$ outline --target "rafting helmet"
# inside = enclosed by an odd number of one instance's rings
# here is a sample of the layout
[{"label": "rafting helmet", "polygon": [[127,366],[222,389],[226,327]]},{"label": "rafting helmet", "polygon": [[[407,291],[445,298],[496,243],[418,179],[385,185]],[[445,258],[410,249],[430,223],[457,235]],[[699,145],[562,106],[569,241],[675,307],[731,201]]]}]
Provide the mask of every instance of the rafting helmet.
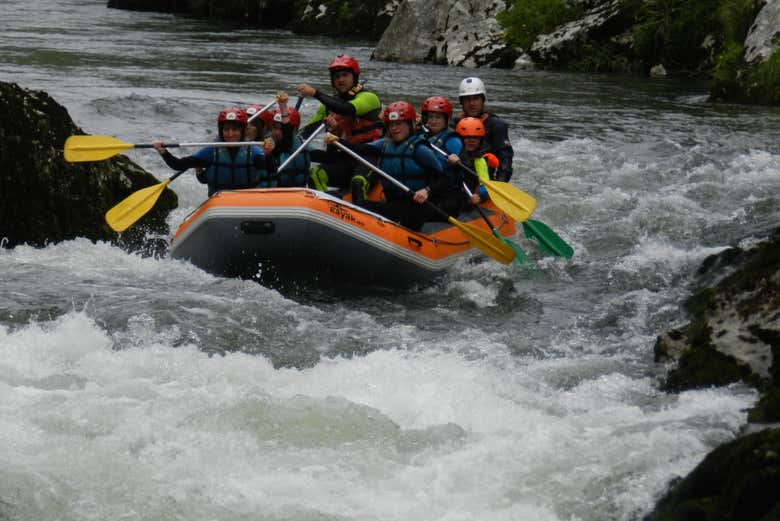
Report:
[{"label": "rafting helmet", "polygon": [[[298,129],[300,125],[301,121],[300,113],[293,106],[288,108],[289,121],[294,129]],[[266,127],[271,128],[274,123],[282,123],[282,117],[281,113],[278,108],[271,112],[270,116],[266,122]]]},{"label": "rafting helmet", "polygon": [[416,120],[416,114],[412,105],[404,101],[397,101],[388,105],[385,110],[383,116],[383,122],[386,124],[392,121],[408,121],[413,124]]},{"label": "rafting helmet", "polygon": [[477,137],[484,138],[485,134],[485,129],[481,119],[470,117],[465,117],[458,122],[455,128],[457,134],[462,137]]},{"label": "rafting helmet", "polygon": [[240,125],[242,129],[242,139],[245,133],[247,122],[247,113],[241,108],[234,107],[232,108],[224,109],[219,114],[217,119],[219,138],[223,140],[223,128],[226,123],[234,123]]},{"label": "rafting helmet", "polygon": [[486,90],[483,82],[478,77],[467,77],[460,82],[458,95],[462,103],[462,96],[482,95],[484,101],[486,101]]},{"label": "rafting helmet", "polygon": [[258,105],[252,105],[245,110],[247,117],[247,121],[257,127],[261,126],[261,124],[267,126],[273,115],[268,111],[263,112],[258,116],[254,116],[263,108]]},{"label": "rafting helmet", "polygon": [[358,85],[359,81],[360,68],[358,62],[353,57],[346,55],[342,55],[340,54],[333,59],[328,67],[331,75],[331,83],[333,86],[333,74],[338,71],[347,70],[352,71],[355,85]]},{"label": "rafting helmet", "polygon": [[452,105],[448,99],[440,96],[433,96],[424,101],[421,107],[421,112],[425,118],[425,112],[435,112],[444,114],[448,120],[452,117],[453,111]]}]

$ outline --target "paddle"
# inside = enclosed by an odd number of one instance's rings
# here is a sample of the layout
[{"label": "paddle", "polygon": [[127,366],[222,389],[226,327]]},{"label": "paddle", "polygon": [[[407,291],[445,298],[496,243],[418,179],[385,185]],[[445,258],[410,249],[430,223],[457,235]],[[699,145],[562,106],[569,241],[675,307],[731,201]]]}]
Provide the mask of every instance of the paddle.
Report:
[{"label": "paddle", "polygon": [[[139,144],[130,144],[109,136],[93,135],[75,135],[67,138],[64,148],[64,155],[67,162],[81,162],[98,161],[110,158],[125,150],[136,148],[154,148],[153,143]],[[234,147],[254,145],[262,146],[263,142],[199,142],[195,143],[165,143],[161,145],[166,148],[185,147],[202,147],[206,146],[223,147]]]},{"label": "paddle", "polygon": [[[475,176],[479,181],[487,190],[490,197],[496,205],[510,216],[516,221],[523,222],[527,220],[533,212],[536,207],[537,202],[532,196],[507,183],[491,180],[487,180],[480,178],[476,172],[461,162],[458,162],[459,167],[465,171]],[[446,157],[448,153],[435,145],[429,142],[432,149]]]},{"label": "paddle", "polygon": [[[535,239],[543,251],[549,254],[570,259],[573,255],[573,248],[545,224],[539,221],[527,219],[522,222],[526,237]],[[459,166],[468,172],[478,177],[481,183],[485,185],[488,192],[496,205],[518,221],[514,214],[509,211],[513,209],[511,202],[502,197],[496,197],[496,186],[500,187],[499,192],[504,186],[509,189],[503,193],[508,195],[512,193],[513,186],[508,184],[497,181],[490,181],[487,183],[482,179],[477,176],[476,172],[459,162]],[[449,155],[445,151],[436,146],[431,144],[432,149],[445,156]],[[521,190],[517,190],[518,193],[523,194]]]},{"label": "paddle", "polygon": [[549,254],[569,259],[573,256],[574,251],[572,247],[567,243],[544,223],[536,220],[528,220],[522,223],[526,238],[535,239],[542,250]]},{"label": "paddle", "polygon": [[153,207],[167,185],[187,170],[183,170],[176,173],[163,182],[137,191],[127,197],[108,211],[105,215],[105,219],[108,225],[116,232],[122,232],[139,220],[143,216]]},{"label": "paddle", "polygon": [[274,98],[271,102],[259,109],[257,112],[247,119],[247,123],[251,122],[265,112],[272,106],[277,102],[277,98]]},{"label": "paddle", "polygon": [[[510,263],[515,257],[515,253],[514,249],[493,237],[492,235],[471,225],[462,223],[453,217],[448,215],[442,209],[430,202],[426,201],[427,205],[441,215],[447,218],[447,221],[457,227],[468,239],[471,244],[479,249],[492,258],[504,264]],[[338,141],[335,141],[333,144],[352,157],[386,179],[404,192],[411,195],[412,191],[405,185],[371,163]]]},{"label": "paddle", "polygon": [[[474,207],[491,230],[494,236],[514,249],[516,255],[515,260],[516,264],[531,263],[530,259],[520,247],[519,245],[503,237],[493,225],[479,205],[475,203]],[[470,199],[472,194],[472,193],[464,181],[463,188]]]},{"label": "paddle", "polygon": [[312,141],[315,136],[325,128],[325,122],[317,127],[311,135],[282,163],[277,170],[278,173],[280,171],[284,168]]}]

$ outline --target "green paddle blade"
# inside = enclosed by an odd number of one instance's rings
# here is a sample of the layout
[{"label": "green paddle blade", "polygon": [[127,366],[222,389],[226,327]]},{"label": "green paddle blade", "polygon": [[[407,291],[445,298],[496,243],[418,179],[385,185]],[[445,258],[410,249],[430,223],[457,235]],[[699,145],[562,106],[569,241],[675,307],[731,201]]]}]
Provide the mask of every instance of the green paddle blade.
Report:
[{"label": "green paddle blade", "polygon": [[75,135],[67,138],[64,147],[64,156],[66,161],[71,162],[81,162],[98,161],[110,158],[123,151],[134,147],[135,145],[123,142],[115,138],[109,136],[91,135]]},{"label": "green paddle blade", "polygon": [[515,254],[515,259],[514,259],[517,264],[521,264],[532,263],[532,260],[525,253],[518,244],[500,235],[500,234],[497,230],[493,229],[493,234],[501,241],[509,246],[514,250]]},{"label": "green paddle blade", "polygon": [[543,251],[549,254],[568,259],[572,257],[574,252],[573,248],[545,224],[539,221],[533,220],[528,220],[523,223],[523,227],[526,237],[536,240]]},{"label": "green paddle blade", "polygon": [[169,179],[164,182],[136,191],[108,211],[105,215],[105,219],[108,225],[116,232],[123,232],[151,210],[165,188],[172,181]]},{"label": "green paddle blade", "polygon": [[533,197],[510,184],[498,181],[485,180],[481,179],[479,180],[486,188],[490,197],[496,205],[513,219],[518,222],[523,222],[527,220],[536,208],[537,202]]},{"label": "green paddle blade", "polygon": [[448,221],[460,229],[466,236],[471,244],[481,250],[487,255],[503,264],[508,264],[514,260],[516,254],[514,249],[508,245],[498,240],[489,233],[480,229],[457,220],[453,217],[449,217]]}]

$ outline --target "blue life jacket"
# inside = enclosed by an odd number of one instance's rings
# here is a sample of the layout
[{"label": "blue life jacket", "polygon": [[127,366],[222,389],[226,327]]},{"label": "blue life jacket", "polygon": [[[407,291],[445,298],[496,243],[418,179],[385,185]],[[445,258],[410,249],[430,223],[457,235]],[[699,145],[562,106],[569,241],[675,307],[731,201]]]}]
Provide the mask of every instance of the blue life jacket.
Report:
[{"label": "blue life jacket", "polygon": [[[384,141],[379,160],[379,168],[405,185],[413,192],[428,186],[429,173],[414,160],[414,154],[417,147],[422,144],[423,139],[417,134],[400,143],[396,143],[389,139]],[[403,191],[382,177],[382,183],[385,195],[388,200],[397,199],[403,196]]]},{"label": "blue life jacket", "polygon": [[[305,187],[311,165],[309,154],[307,150],[302,150],[279,174],[279,186],[286,187]],[[293,151],[297,150],[302,144],[302,140],[297,134],[293,136],[291,151],[279,154],[278,160],[280,165],[284,163]]]},{"label": "blue life jacket", "polygon": [[237,149],[235,157],[231,157],[228,147],[215,147],[212,163],[206,170],[204,176],[209,187],[209,196],[217,191],[227,189],[235,189],[261,187],[272,187],[277,185],[277,175],[269,176],[268,170],[256,168],[253,163],[253,158],[249,147],[243,146]]},{"label": "blue life jacket", "polygon": [[[463,182],[465,178],[463,170],[457,165],[450,165],[447,161],[447,157],[435,151],[437,158],[442,166],[445,175],[451,181],[453,189],[460,190]],[[431,144],[448,153],[457,153],[447,148],[447,141],[454,137],[459,140],[461,140],[457,133],[450,129],[445,129],[435,134],[431,134],[425,138]]]}]

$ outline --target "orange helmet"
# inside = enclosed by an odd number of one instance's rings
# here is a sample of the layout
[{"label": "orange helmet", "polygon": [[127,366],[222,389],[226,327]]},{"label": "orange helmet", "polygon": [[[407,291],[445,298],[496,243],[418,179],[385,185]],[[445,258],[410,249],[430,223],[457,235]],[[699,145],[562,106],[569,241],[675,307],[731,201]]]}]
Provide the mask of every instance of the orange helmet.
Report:
[{"label": "orange helmet", "polygon": [[387,124],[391,121],[409,121],[413,123],[416,121],[416,114],[412,105],[404,101],[397,101],[388,105],[384,111],[383,122]]},{"label": "orange helmet", "polygon": [[[289,107],[288,111],[290,122],[294,129],[298,129],[300,125],[301,121],[300,113],[293,107]],[[274,123],[282,123],[282,117],[281,113],[277,107],[273,112],[272,111],[266,121],[265,117],[266,127],[271,128]]]},{"label": "orange helmet", "polygon": [[450,101],[443,97],[439,96],[433,96],[424,101],[421,107],[421,113],[430,112],[438,112],[446,115],[448,119],[452,117],[453,110]]},{"label": "orange helmet", "polygon": [[485,137],[485,129],[481,119],[470,117],[465,117],[459,121],[455,128],[456,133],[462,137]]}]

